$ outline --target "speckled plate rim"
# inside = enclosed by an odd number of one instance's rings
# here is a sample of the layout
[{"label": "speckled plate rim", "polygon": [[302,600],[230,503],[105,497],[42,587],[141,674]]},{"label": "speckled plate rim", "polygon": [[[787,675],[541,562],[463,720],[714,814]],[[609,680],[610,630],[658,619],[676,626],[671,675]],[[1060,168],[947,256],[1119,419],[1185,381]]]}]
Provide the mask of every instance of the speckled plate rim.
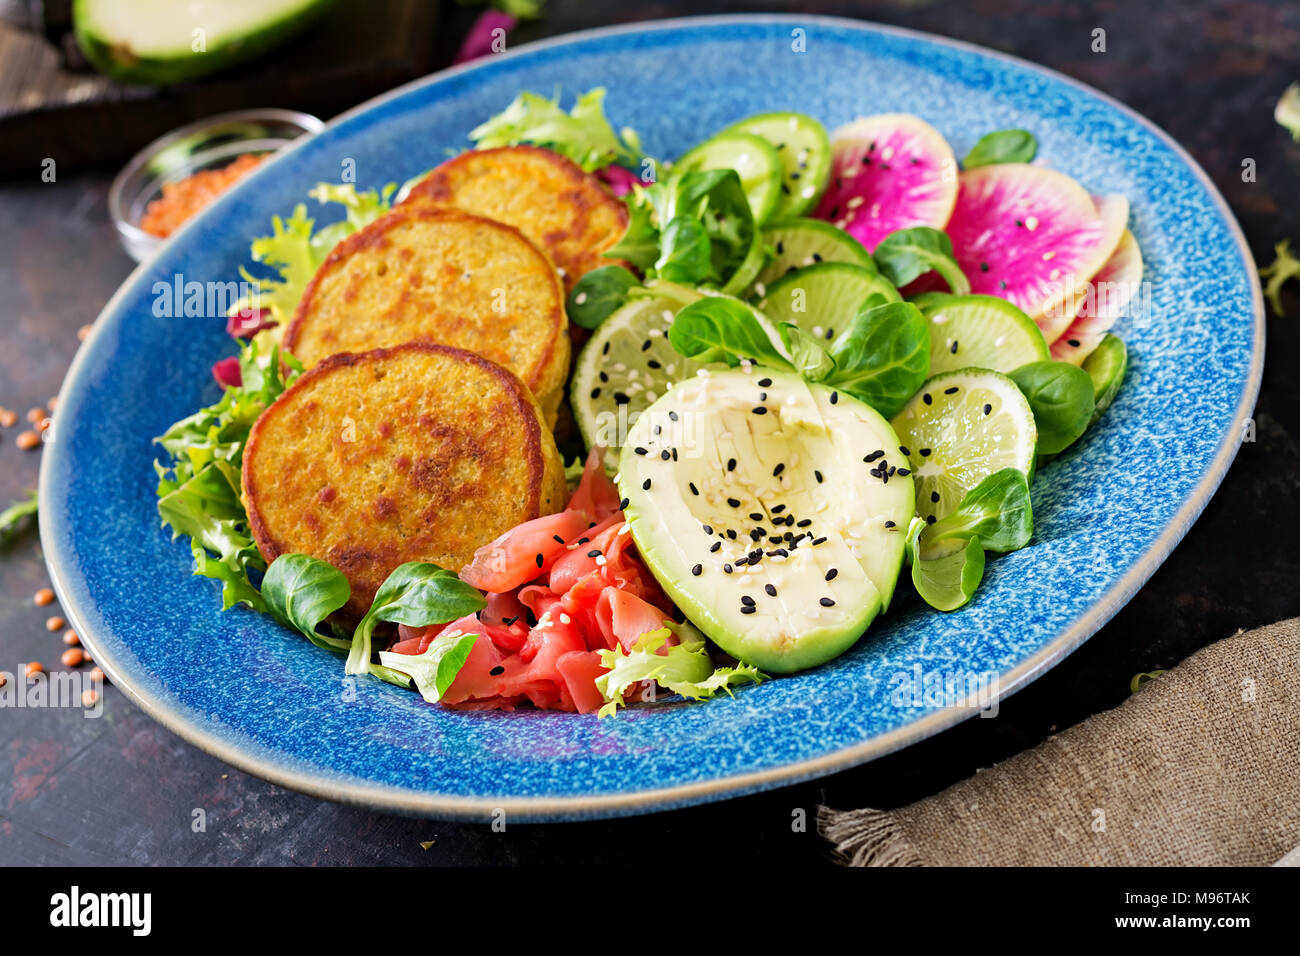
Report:
[{"label": "speckled plate rim", "polygon": [[[138,690],[113,657],[98,650],[106,646],[78,611],[81,600],[89,601],[84,582],[71,573],[59,544],[68,537],[67,515],[44,504],[58,500],[50,491],[60,446],[55,441],[44,452],[39,481],[39,532],[54,589],[73,626],[111,682],[152,718],[200,749],[239,769],[280,785],[324,799],[416,816],[480,820],[502,811],[517,819],[537,821],[622,816],[665,810],[790,785],[850,768],[904,748],[951,727],[978,712],[960,702],[868,740],[819,757],[757,772],[730,775],[695,783],[623,794],[536,798],[462,798],[399,787],[348,782],[287,767],[221,739],[170,705]],[[1236,456],[1242,427],[1254,408],[1262,378],[1265,344],[1265,321],[1262,291],[1256,278],[1251,284],[1254,325],[1250,371],[1229,428],[1193,492],[1134,565],[1058,637],[1000,677],[998,700],[1010,696],[1067,656],[1106,623],[1152,575],[1203,511]],[[1056,71],[1004,53],[938,35],[862,20],[820,16],[760,14],[676,18],[586,30],[532,43],[492,57],[490,63],[596,38],[736,23],[814,25],[887,34],[953,48],[1037,72],[1092,96],[1153,134],[1192,171],[1208,193],[1236,243],[1246,265],[1256,274],[1255,260],[1232,211],[1204,170],[1173,138],[1147,118],[1104,93]],[[419,88],[485,67],[487,60],[447,69],[402,85],[329,120],[322,133],[377,106]],[[67,374],[60,394],[77,380],[105,325],[97,319],[90,337],[82,345]],[[99,319],[114,311],[138,275],[148,271],[170,242],[135,269],[101,311]],[[253,175],[258,175],[315,137],[307,135],[283,150]],[[178,235],[203,225],[206,213],[191,221]]]}]

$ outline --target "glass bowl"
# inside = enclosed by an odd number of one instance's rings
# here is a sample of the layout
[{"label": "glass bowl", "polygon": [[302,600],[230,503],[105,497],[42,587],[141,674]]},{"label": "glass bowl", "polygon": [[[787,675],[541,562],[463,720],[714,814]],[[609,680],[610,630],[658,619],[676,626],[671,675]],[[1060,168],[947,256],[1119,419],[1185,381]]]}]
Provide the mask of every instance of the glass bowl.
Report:
[{"label": "glass bowl", "polygon": [[277,151],[299,137],[315,133],[324,127],[323,121],[309,114],[276,108],[258,108],[218,114],[183,126],[153,141],[134,156],[114,179],[108,195],[109,211],[125,250],[137,262],[145,260],[167,242],[167,238],[144,232],[138,225],[149,202],[161,196],[163,184],[177,181],[199,171],[225,166],[243,154],[265,154]]}]

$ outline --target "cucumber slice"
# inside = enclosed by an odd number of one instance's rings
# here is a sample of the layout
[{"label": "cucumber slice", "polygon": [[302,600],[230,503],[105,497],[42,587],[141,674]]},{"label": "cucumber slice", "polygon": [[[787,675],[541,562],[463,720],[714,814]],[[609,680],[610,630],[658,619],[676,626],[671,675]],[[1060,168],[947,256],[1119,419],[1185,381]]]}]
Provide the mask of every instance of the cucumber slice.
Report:
[{"label": "cucumber slice", "polygon": [[755,280],[753,291],[760,297],[766,293],[766,287],[789,272],[823,262],[843,262],[863,267],[873,272],[877,271],[873,258],[859,242],[843,230],[821,220],[805,218],[793,218],[770,223],[763,230],[763,240],[774,255]]},{"label": "cucumber slice", "polygon": [[[331,5],[332,0],[230,0],[182,3],[175,0],[76,0],[73,10],[74,32],[83,54],[98,70],[123,83],[168,85],[196,79],[259,56],[301,32]],[[194,49],[202,39],[202,50]]]},{"label": "cucumber slice", "polygon": [[[909,458],[916,489],[917,513],[930,524],[959,506],[963,497],[986,477],[1006,467],[1014,467],[1032,477],[1038,435],[1030,405],[1010,378],[993,370],[969,368],[933,376],[891,422]],[[924,557],[936,557],[953,548],[941,545]]]},{"label": "cucumber slice", "polygon": [[1029,363],[1050,358],[1049,347],[1037,325],[1021,310],[1004,299],[981,295],[949,296],[919,306],[931,325],[931,375],[973,366],[1006,373]]},{"label": "cucumber slice", "polygon": [[738,174],[756,223],[760,225],[768,220],[777,208],[781,196],[782,174],[781,159],[771,144],[761,137],[742,132],[723,132],[701,143],[682,156],[673,166],[676,171],[692,171],[722,169],[734,169]]},{"label": "cucumber slice", "polygon": [[1098,345],[1083,363],[1082,368],[1092,379],[1094,386],[1095,409],[1089,427],[1097,421],[1113,401],[1121,386],[1127,370],[1128,358],[1126,344],[1114,334],[1107,333]]},{"label": "cucumber slice", "polygon": [[756,307],[777,326],[784,322],[794,323],[810,335],[828,342],[854,318],[868,298],[877,294],[887,301],[900,301],[899,293],[888,280],[861,266],[839,262],[823,262],[788,273],[771,285]]},{"label": "cucumber slice", "polygon": [[827,184],[831,165],[831,152],[829,136],[821,123],[807,115],[791,112],[774,112],[752,116],[727,127],[723,132],[740,131],[760,136],[773,145],[781,159],[783,174],[780,200],[774,215],[782,219],[800,216],[815,206]]}]

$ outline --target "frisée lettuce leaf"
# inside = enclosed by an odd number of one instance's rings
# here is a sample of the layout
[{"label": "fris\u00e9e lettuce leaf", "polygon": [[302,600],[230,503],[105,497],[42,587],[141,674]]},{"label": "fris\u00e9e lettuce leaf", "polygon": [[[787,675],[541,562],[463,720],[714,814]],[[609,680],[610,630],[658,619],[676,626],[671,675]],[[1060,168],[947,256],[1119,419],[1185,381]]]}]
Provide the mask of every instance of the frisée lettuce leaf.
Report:
[{"label": "fris\u00e9e lettuce leaf", "polygon": [[471,131],[469,135],[479,149],[518,145],[524,143],[545,147],[567,157],[589,173],[618,162],[633,165],[641,161],[641,144],[636,132],[627,127],[616,134],[604,113],[605,88],[597,87],[577,97],[573,110],[566,113],[560,105],[559,95],[553,100],[529,91],[523,91],[502,111]]},{"label": "fris\u00e9e lettuce leaf", "polygon": [[[733,667],[714,667],[699,632],[687,624],[674,624],[642,635],[630,652],[619,648],[599,651],[602,663],[610,669],[595,681],[606,702],[597,713],[599,717],[613,716],[624,703],[624,693],[637,682],[652,680],[673,692],[693,700],[708,699],[722,691],[732,696],[732,688],[741,684],[762,682],[767,676],[753,666],[741,663]],[[681,642],[669,647],[666,642],[675,632]]]},{"label": "fris\u00e9e lettuce leaf", "polygon": [[264,573],[266,566],[252,538],[239,490],[243,450],[254,422],[301,371],[301,365],[277,348],[254,339],[242,347],[238,358],[243,384],[225,389],[220,400],[171,425],[156,441],[166,452],[165,461],[156,461],[158,508],[162,523],[173,531],[173,537],[189,536],[197,574],[222,582],[223,610],[241,602],[260,611],[268,610],[248,572]]}]

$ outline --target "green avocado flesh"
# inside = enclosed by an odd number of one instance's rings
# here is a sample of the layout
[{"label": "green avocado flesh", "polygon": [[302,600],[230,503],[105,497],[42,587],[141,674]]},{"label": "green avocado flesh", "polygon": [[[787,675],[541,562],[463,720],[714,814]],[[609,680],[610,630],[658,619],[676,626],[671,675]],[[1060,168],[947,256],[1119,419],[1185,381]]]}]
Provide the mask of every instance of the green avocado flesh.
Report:
[{"label": "green avocado flesh", "polygon": [[[674,386],[638,418],[621,453],[618,481],[631,534],[652,573],[690,620],[723,650],[768,672],[786,673],[816,666],[843,653],[890,602],[902,562],[906,530],[914,511],[914,487],[896,435],[886,420],[864,403],[793,374],[757,368],[711,370]],[[881,466],[905,469],[881,479]]]},{"label": "green avocado flesh", "polygon": [[313,23],[335,0],[110,0],[76,0],[74,7],[74,33],[84,54],[100,71],[121,82],[164,85],[192,80],[246,61],[279,45]]}]

